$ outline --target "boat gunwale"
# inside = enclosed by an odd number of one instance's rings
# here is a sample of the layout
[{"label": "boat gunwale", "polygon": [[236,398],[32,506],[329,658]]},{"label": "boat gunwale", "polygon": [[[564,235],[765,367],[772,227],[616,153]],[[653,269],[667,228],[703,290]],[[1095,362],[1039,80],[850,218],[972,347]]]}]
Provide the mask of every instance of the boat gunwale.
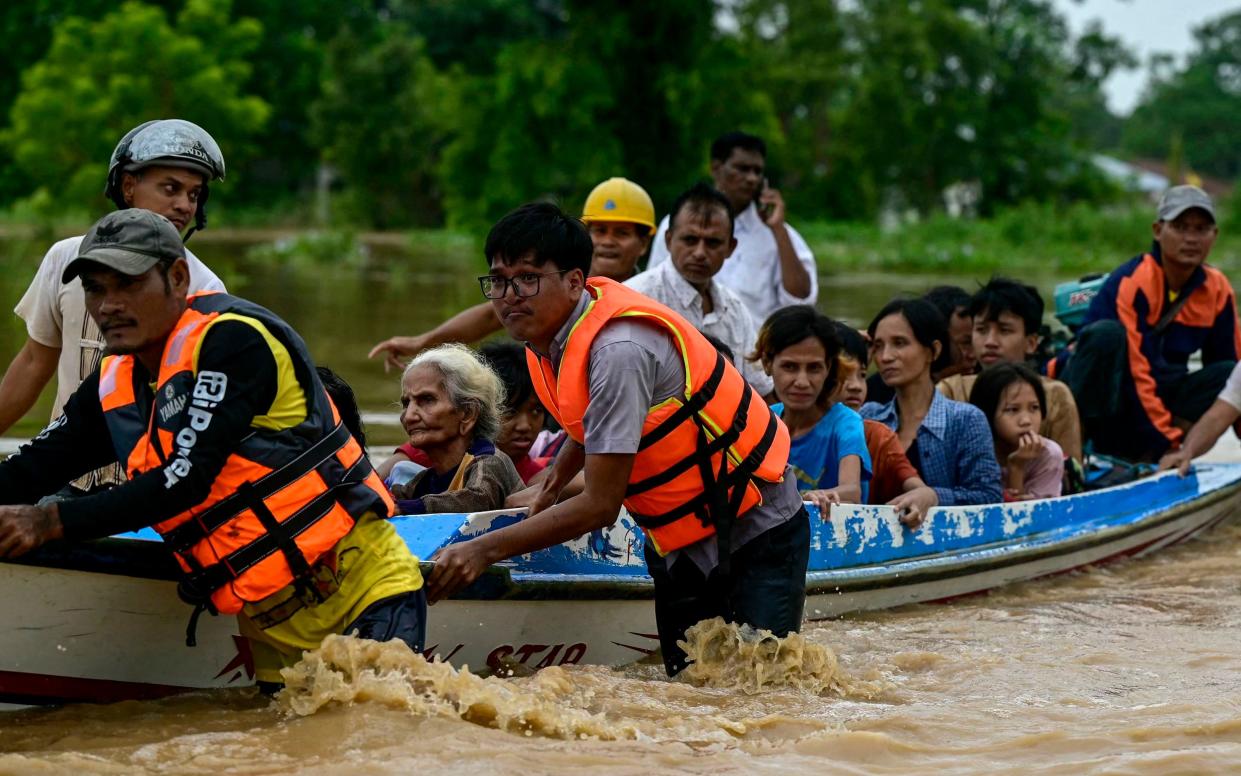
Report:
[{"label": "boat gunwale", "polygon": [[[1096,547],[1169,523],[1241,493],[1241,477],[1183,502],[1114,525],[1102,520],[1068,524],[1045,531],[900,560],[838,568],[808,570],[805,591],[810,595],[856,592],[936,581],[976,571],[990,571]],[[448,599],[460,601],[485,601],[628,600],[653,598],[654,581],[647,575],[522,572],[502,563],[489,567],[480,578]],[[58,544],[6,563],[72,571],[80,571],[175,582],[180,571],[163,543],[141,539],[111,537],[78,544]],[[425,575],[434,568],[434,561],[419,562]],[[993,555],[995,562],[982,566],[979,560]],[[131,556],[142,556],[142,563],[134,562]],[[1081,529],[1065,534],[1067,528]]]}]

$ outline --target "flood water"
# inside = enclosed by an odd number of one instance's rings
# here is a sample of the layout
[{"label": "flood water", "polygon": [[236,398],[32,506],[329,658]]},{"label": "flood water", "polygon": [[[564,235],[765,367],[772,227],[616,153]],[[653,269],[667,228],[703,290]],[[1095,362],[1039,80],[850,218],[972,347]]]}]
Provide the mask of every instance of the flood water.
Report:
[{"label": "flood water", "polygon": [[551,668],[527,678],[484,679],[426,663],[406,650],[338,640],[305,664],[289,695],[273,702],[246,691],[210,692],[159,701],[9,713],[0,719],[0,773],[161,773],[192,774],[486,772],[575,774],[700,773],[1070,773],[1179,774],[1235,773],[1241,760],[1241,593],[1238,589],[1241,527],[1227,525],[1155,557],[1016,586],[949,604],[921,605],[812,624],[804,631],[807,675],[818,681],[746,693],[754,675],[736,662],[706,666],[718,687],[700,687],[665,679],[657,666]]},{"label": "flood water", "polygon": [[[1241,767],[1241,526],[1227,525],[1154,557],[1006,588],[994,594],[809,624],[795,649],[800,681],[760,681],[742,657],[701,666],[705,687],[666,679],[658,666],[550,668],[525,678],[485,679],[421,661],[403,650],[339,639],[304,663],[288,694],[273,702],[246,690],[206,692],[167,700],[0,713],[0,774],[93,773],[193,774],[491,772],[574,774],[730,773],[1234,773]],[[203,241],[193,247],[223,272],[232,290],[273,308],[303,331],[316,356],[354,382],[365,410],[384,411],[395,396],[395,378],[364,358],[370,344],[393,333],[418,331],[474,299],[482,261],[468,248],[446,256],[406,252],[347,267],[314,264],[255,266],[238,257],[244,248]],[[822,310],[860,324],[896,291],[915,291],[948,279],[902,276],[825,277]],[[15,322],[3,330],[0,355],[7,361],[21,344],[22,330]],[[9,271],[3,293],[15,303],[27,279]],[[1055,278],[1037,280],[1046,291]]]}]

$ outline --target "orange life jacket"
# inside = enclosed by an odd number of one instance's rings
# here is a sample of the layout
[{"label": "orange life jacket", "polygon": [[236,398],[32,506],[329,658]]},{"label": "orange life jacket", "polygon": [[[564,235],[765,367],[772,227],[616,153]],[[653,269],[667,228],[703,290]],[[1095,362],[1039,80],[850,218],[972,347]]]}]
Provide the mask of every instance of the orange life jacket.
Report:
[{"label": "orange life jacket", "polygon": [[346,429],[318,377],[303,341],[289,326],[264,308],[223,293],[195,295],[166,343],[152,397],[143,372],[136,373],[134,356],[108,356],[101,363],[99,396],[114,447],[130,479],[162,466],[169,485],[190,472],[188,452],[211,419],[211,411],[226,394],[226,376],[197,370],[198,346],[211,321],[227,312],[258,320],[287,350],[306,400],[307,417],[295,427],[277,431],[256,429],[237,444],[202,502],[154,526],[174,552],[185,574],[178,591],[187,602],[224,613],[237,613],[246,602],[257,602],[292,583],[306,584],[313,564],[351,530],[356,519],[371,511],[383,516],[393,513],[393,501],[358,443]]},{"label": "orange life jacket", "polygon": [[685,393],[650,408],[644,423],[643,434],[630,477],[624,504],[660,555],[679,549],[720,531],[720,543],[725,543],[727,523],[762,501],[755,481],[776,482],[782,481],[791,445],[788,430],[728,360],[722,357],[697,329],[669,308],[614,281],[603,278],[589,278],[585,289],[592,299],[583,315],[572,327],[557,372],[549,360],[527,349],[527,360],[537,395],[571,438],[582,444],[584,437],[582,420],[589,403],[588,365],[592,341],[607,322],[622,318],[638,319],[668,332],[682,358],[686,377]]}]

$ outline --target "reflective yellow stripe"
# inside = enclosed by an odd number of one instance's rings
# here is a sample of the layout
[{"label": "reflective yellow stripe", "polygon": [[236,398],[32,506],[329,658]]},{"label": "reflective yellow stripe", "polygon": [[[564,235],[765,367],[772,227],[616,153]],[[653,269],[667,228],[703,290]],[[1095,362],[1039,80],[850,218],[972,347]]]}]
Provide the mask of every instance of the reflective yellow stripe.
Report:
[{"label": "reflective yellow stripe", "polygon": [[276,397],[266,414],[254,417],[252,427],[273,431],[291,428],[305,421],[308,413],[307,399],[297,378],[292,357],[286,348],[268,329],[262,322],[254,318],[234,313],[222,313],[210,321],[196,342],[191,367],[197,372],[201,346],[211,327],[223,321],[239,321],[251,326],[261,335],[270,348],[277,367],[277,384]]}]

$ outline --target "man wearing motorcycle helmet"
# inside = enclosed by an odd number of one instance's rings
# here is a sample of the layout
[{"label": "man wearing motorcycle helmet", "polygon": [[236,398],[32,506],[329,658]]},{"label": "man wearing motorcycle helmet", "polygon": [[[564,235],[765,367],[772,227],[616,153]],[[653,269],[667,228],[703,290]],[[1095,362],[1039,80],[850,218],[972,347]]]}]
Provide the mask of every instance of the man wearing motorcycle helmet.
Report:
[{"label": "man wearing motorcycle helmet", "polygon": [[[64,403],[84,378],[96,369],[103,353],[102,335],[86,311],[80,280],[62,283],[63,268],[77,256],[82,235],[59,241],[47,251],[31,284],[14,312],[26,322],[28,339],[8,367],[0,384],[0,435],[8,431],[33,405],[54,372],[57,376],[57,394],[52,417],[59,415]],[[206,131],[191,122],[178,119],[148,121],[127,132],[111,155],[104,193],[118,208],[143,208],[165,216],[187,237],[206,224],[205,206],[210,181],[224,179],[225,165],[218,145]],[[190,293],[225,289],[219,278],[187,249],[186,254],[190,272]],[[124,481],[117,467],[109,467],[78,480],[74,485],[84,492]]]}]

